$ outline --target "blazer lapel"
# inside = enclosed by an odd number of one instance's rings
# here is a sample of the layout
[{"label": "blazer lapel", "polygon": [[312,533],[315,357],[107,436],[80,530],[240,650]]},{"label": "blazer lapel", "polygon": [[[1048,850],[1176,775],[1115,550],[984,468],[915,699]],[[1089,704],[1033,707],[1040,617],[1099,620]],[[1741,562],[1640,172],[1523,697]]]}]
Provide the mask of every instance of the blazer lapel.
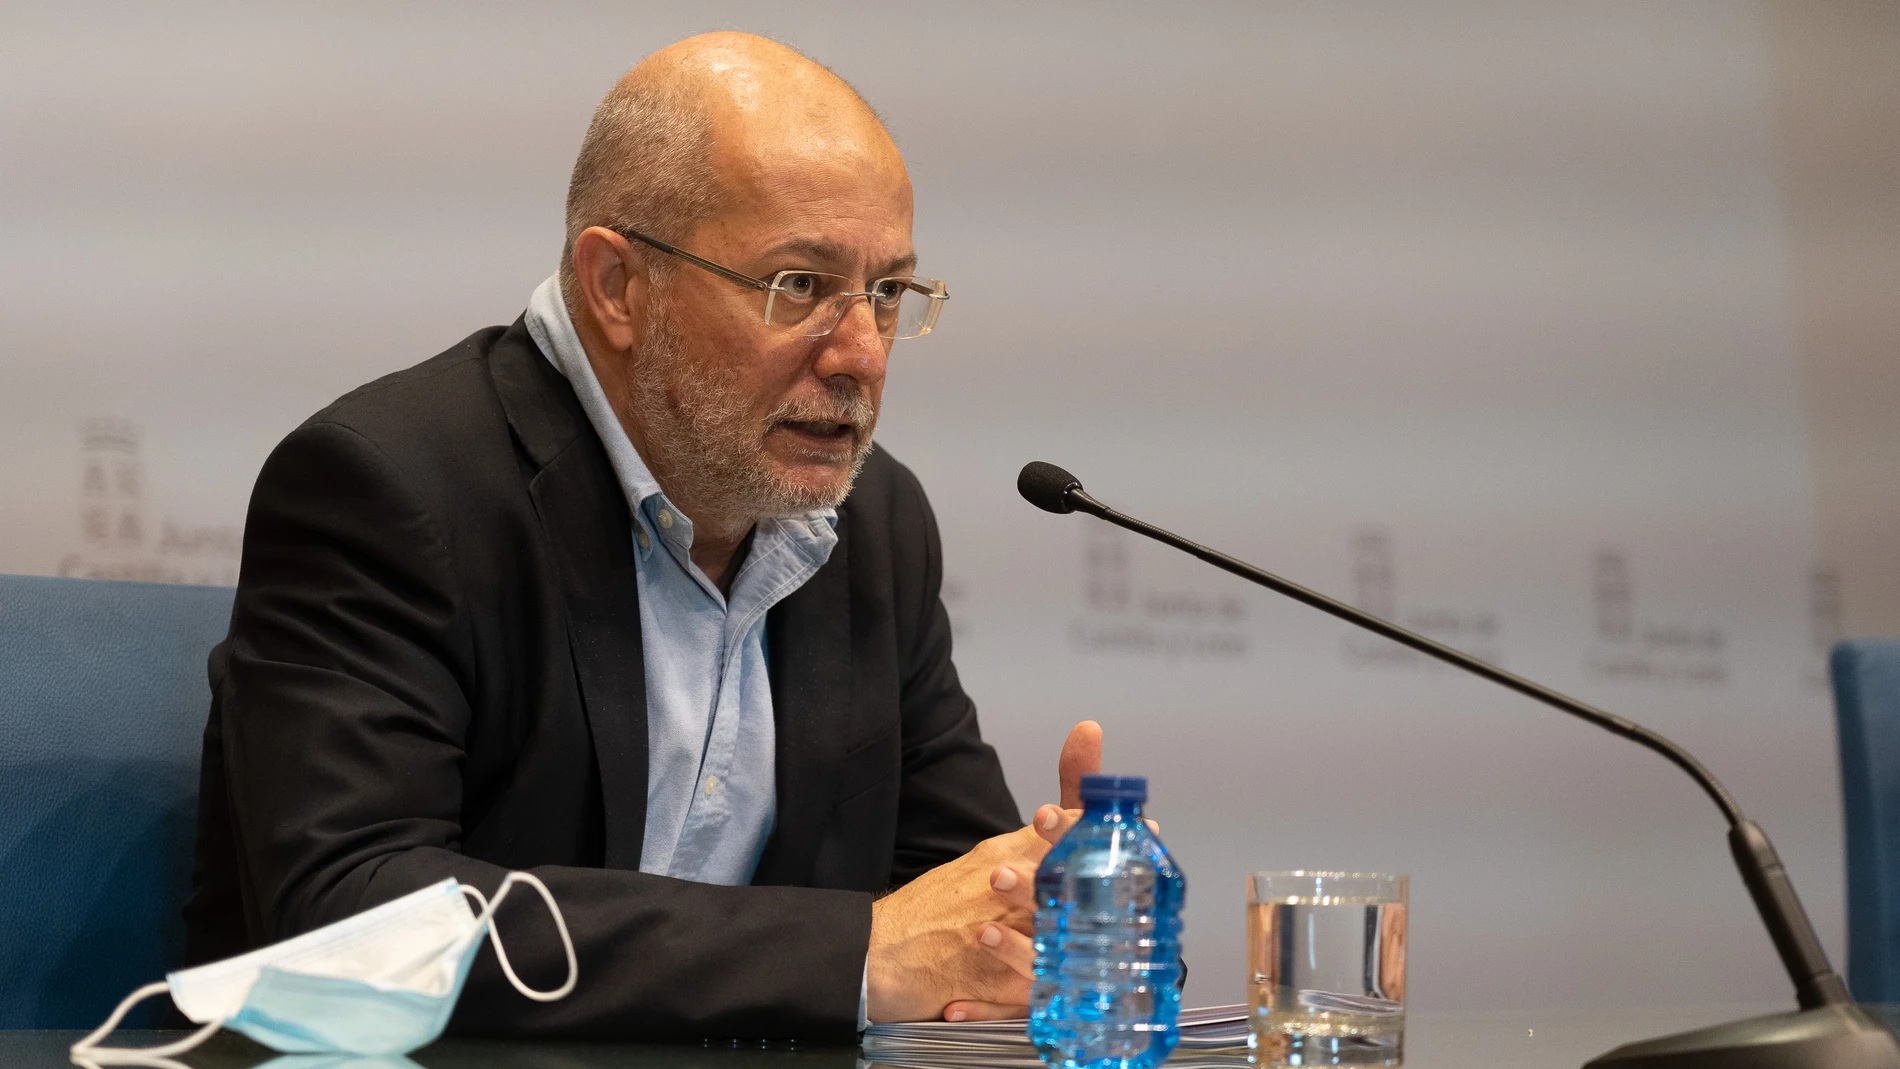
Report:
[{"label": "blazer lapel", "polygon": [[529,482],[529,491],[562,581],[569,641],[596,756],[604,810],[604,866],[637,870],[643,843],[647,793],[648,747],[644,662],[630,511],[606,454],[565,378],[542,356],[519,319],[497,343],[490,356],[491,373],[509,421],[528,456],[539,469]]},{"label": "blazer lapel", "polygon": [[767,618],[768,668],[774,705],[776,764],[776,821],[754,876],[754,884],[809,885],[824,827],[836,798],[836,775],[842,763],[842,737],[837,725],[852,699],[852,640],[850,598],[848,518],[841,507],[838,528],[839,539],[825,565],[802,586],[772,609]]}]

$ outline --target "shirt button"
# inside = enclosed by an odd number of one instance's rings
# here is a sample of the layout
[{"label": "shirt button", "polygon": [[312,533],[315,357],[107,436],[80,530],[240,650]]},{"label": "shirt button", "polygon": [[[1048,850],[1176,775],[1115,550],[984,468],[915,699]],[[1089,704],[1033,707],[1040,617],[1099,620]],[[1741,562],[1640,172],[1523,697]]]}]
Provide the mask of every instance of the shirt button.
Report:
[{"label": "shirt button", "polygon": [[639,548],[646,551],[650,546],[650,538],[643,528],[636,531],[636,538]]},{"label": "shirt button", "polygon": [[704,789],[706,795],[711,796],[714,792],[717,783],[717,779],[716,775],[708,775]]},{"label": "shirt button", "polygon": [[659,525],[664,529],[670,529],[673,523],[673,519],[670,510],[662,508],[657,515]]}]

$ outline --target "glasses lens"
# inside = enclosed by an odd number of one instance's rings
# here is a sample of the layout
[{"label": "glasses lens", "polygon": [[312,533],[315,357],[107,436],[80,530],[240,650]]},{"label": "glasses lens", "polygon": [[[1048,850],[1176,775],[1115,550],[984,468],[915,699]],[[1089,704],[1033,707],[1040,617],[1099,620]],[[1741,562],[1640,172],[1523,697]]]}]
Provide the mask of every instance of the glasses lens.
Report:
[{"label": "glasses lens", "polygon": [[874,284],[877,294],[876,308],[880,335],[894,339],[916,338],[932,331],[947,295],[939,280],[920,278],[896,278],[881,280]]},{"label": "glasses lens", "polygon": [[859,296],[866,297],[880,336],[891,339],[914,338],[932,331],[947,293],[940,281],[926,278],[896,277],[874,280],[865,291],[854,291],[848,278],[819,272],[787,271],[775,275],[766,305],[767,324],[798,329],[806,336],[817,337],[831,333]]},{"label": "glasses lens", "polygon": [[[847,291],[849,281],[840,276],[816,272],[784,271],[775,276],[767,301],[766,317],[768,325],[794,327],[806,324],[817,310],[824,309],[830,314],[836,295]],[[826,333],[832,324],[824,322],[821,316],[810,324],[818,334]]]}]

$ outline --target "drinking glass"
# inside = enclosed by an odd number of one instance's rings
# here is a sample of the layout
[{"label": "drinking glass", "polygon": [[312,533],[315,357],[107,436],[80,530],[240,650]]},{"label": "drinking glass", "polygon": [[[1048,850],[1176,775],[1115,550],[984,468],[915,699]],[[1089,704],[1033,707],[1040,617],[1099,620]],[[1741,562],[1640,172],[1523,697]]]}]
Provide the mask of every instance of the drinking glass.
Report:
[{"label": "drinking glass", "polygon": [[1404,875],[1313,871],[1262,871],[1248,875],[1247,948],[1251,1012],[1250,1059],[1262,1066],[1397,1065],[1402,1064],[1405,1001],[1408,877]]}]

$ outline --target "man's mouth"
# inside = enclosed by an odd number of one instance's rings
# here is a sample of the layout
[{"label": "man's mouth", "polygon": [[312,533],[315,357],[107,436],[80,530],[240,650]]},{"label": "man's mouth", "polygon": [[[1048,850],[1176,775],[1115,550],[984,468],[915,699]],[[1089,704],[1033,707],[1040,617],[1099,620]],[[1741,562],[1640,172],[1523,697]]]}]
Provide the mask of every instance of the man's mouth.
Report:
[{"label": "man's mouth", "polygon": [[853,423],[830,421],[799,421],[787,420],[779,422],[778,427],[816,443],[845,443],[853,440],[855,427]]}]

